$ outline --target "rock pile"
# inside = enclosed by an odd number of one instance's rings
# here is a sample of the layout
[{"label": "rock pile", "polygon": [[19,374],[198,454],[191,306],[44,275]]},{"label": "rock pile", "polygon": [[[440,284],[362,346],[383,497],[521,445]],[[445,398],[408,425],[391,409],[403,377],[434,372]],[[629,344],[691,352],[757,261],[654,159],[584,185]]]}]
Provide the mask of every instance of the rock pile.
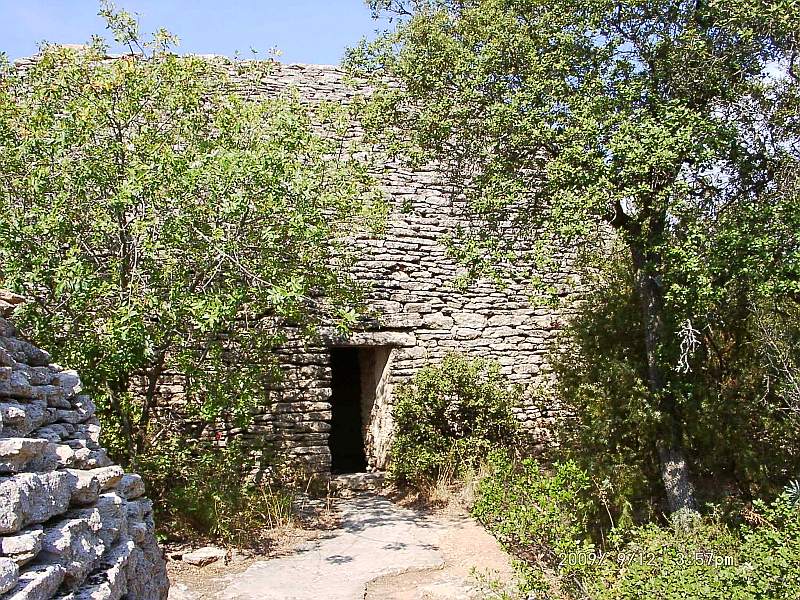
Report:
[{"label": "rock pile", "polygon": [[144,484],[137,474],[125,474],[122,468],[113,464],[99,443],[100,428],[91,399],[82,393],[78,373],[53,364],[48,353],[17,337],[14,327],[5,319],[23,298],[0,290],[0,600],[85,599],[100,600],[126,598],[138,600],[166,599],[168,586],[164,559],[155,539],[152,504],[144,495]]}]

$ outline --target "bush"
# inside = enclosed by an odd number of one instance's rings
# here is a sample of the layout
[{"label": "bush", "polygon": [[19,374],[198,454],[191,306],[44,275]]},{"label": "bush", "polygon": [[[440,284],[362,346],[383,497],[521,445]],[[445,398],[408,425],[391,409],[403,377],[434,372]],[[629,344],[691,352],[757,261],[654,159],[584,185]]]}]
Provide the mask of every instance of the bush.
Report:
[{"label": "bush", "polygon": [[[256,451],[236,441],[223,448],[183,444],[176,439],[140,458],[140,472],[148,482],[157,512],[159,529],[178,539],[209,537],[220,542],[240,547],[258,547],[266,530],[285,525],[291,521],[293,493],[274,473],[263,473],[264,450]],[[253,477],[253,471],[259,466],[258,477]]]},{"label": "bush", "polygon": [[395,437],[392,448],[390,472],[396,481],[418,485],[430,484],[442,476],[457,476],[467,468],[473,467],[494,448],[511,445],[518,435],[518,424],[511,411],[519,395],[519,390],[509,385],[503,377],[497,364],[483,359],[471,360],[459,354],[450,354],[438,365],[431,365],[419,371],[411,383],[398,389],[393,415],[396,426]]},{"label": "bush", "polygon": [[[759,497],[775,497],[789,474],[800,472],[800,437],[795,434],[800,423],[800,412],[794,407],[792,381],[798,380],[791,367],[800,361],[800,312],[789,302],[757,310],[746,297],[737,301],[732,298],[716,321],[693,332],[699,346],[683,355],[677,345],[679,334],[663,349],[673,367],[668,376],[668,392],[674,395],[684,422],[682,437],[700,502],[750,501]],[[637,335],[642,326],[630,276],[615,263],[600,268],[585,301],[562,333],[551,360],[556,375],[553,393],[573,418],[560,424],[561,451],[600,481],[607,481],[610,511],[615,525],[622,519],[628,526],[657,518],[664,511],[664,495],[656,447],[661,413],[648,389],[646,355]],[[674,317],[665,324],[668,331],[687,331]],[[682,356],[691,369],[679,368]]]},{"label": "bush", "polygon": [[555,464],[551,473],[546,473],[531,457],[515,463],[506,451],[495,451],[489,457],[490,474],[478,485],[478,496],[472,512],[506,547],[523,560],[527,567],[517,571],[527,582],[529,592],[541,589],[544,581],[540,567],[559,570],[567,582],[579,579],[587,563],[571,562],[565,558],[579,554],[591,555],[595,548],[587,532],[591,505],[587,498],[590,487],[589,477],[571,461]]},{"label": "bush", "polygon": [[610,551],[593,581],[587,582],[591,597],[600,600],[632,599],[637,598],[713,599],[724,598],[755,600],[775,600],[800,597],[800,513],[785,493],[769,506],[757,501],[748,516],[753,523],[734,529],[713,516],[704,518],[688,530],[664,528],[652,524],[632,529],[628,534],[629,540]]},{"label": "bush", "polygon": [[289,92],[277,98],[245,98],[236,93],[227,72],[235,67],[241,77],[256,81],[269,69],[267,63],[230,64],[171,52],[173,37],[163,30],[141,37],[136,19],[105,1],[100,12],[116,41],[138,49],[137,53],[106,61],[109,45],[98,35],[80,49],[44,44],[36,60],[22,70],[14,67],[0,54],[0,283],[32,300],[14,314],[16,323],[57,361],[81,371],[85,388],[96,401],[106,444],[114,460],[133,470],[146,458],[166,466],[175,456],[155,457],[151,444],[173,425],[163,417],[175,384],[180,384],[180,411],[185,418],[246,420],[255,408],[266,404],[265,386],[276,382],[279,367],[275,349],[297,332],[310,339],[322,323],[346,331],[362,309],[361,290],[347,270],[357,253],[345,243],[344,235],[382,225],[385,206],[368,170],[369,161],[358,140],[346,140],[351,110],[336,101],[307,106]]},{"label": "bush", "polygon": [[724,521],[719,511],[714,510],[685,527],[674,528],[653,522],[637,526],[608,528],[593,542],[588,526],[593,520],[592,486],[588,475],[572,462],[558,463],[548,472],[530,459],[515,463],[503,452],[492,454],[490,475],[478,486],[478,497],[473,512],[521,562],[517,569],[522,597],[537,597],[537,593],[565,598],[601,600],[668,599],[709,599],[774,600],[800,597],[800,507],[793,489],[788,489],[770,505],[757,501],[742,513],[746,520],[737,525]]}]

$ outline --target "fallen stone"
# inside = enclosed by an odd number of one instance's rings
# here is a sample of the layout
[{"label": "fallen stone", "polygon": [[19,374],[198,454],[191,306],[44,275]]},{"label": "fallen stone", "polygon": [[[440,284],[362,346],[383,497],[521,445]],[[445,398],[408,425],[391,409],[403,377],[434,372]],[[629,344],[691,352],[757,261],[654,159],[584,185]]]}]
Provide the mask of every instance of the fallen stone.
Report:
[{"label": "fallen stone", "polygon": [[182,555],[182,560],[187,563],[195,566],[202,567],[220,560],[225,559],[227,552],[223,549],[212,546],[207,546]]}]

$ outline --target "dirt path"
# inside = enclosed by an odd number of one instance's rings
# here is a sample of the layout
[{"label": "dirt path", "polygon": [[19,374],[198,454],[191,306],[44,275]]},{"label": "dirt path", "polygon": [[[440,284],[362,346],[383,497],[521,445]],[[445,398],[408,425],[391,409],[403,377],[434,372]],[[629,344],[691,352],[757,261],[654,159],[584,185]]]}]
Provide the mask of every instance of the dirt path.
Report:
[{"label": "dirt path", "polygon": [[351,600],[359,599],[406,600],[469,600],[488,597],[474,573],[505,581],[511,580],[511,571],[508,558],[491,536],[464,514],[425,513],[398,506],[382,496],[362,496],[337,502],[340,526],[302,544],[291,554],[273,559],[249,561],[226,572],[209,572],[211,580],[205,590],[181,589],[179,580],[170,596],[171,600],[214,598],[222,600]]}]

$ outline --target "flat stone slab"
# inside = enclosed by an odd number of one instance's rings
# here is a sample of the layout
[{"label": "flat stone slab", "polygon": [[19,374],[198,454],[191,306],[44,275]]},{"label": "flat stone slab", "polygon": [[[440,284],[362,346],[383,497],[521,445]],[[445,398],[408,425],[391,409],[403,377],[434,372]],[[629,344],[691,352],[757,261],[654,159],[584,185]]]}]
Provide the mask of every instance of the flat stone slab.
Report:
[{"label": "flat stone slab", "polygon": [[241,574],[225,578],[230,582],[218,598],[226,600],[349,600],[362,599],[368,583],[378,577],[424,569],[436,569],[444,567],[444,559],[439,549],[438,542],[448,524],[399,506],[380,496],[363,496],[340,502],[341,526],[328,537],[309,543],[290,556],[255,563]]},{"label": "flat stone slab", "polygon": [[337,475],[331,479],[331,488],[337,491],[377,491],[383,486],[386,476],[384,472],[367,472],[363,473],[356,473]]},{"label": "flat stone slab", "polygon": [[208,546],[189,552],[183,555],[182,560],[187,563],[196,566],[204,566],[220,560],[224,560],[227,554],[227,553],[224,549],[212,546]]}]

